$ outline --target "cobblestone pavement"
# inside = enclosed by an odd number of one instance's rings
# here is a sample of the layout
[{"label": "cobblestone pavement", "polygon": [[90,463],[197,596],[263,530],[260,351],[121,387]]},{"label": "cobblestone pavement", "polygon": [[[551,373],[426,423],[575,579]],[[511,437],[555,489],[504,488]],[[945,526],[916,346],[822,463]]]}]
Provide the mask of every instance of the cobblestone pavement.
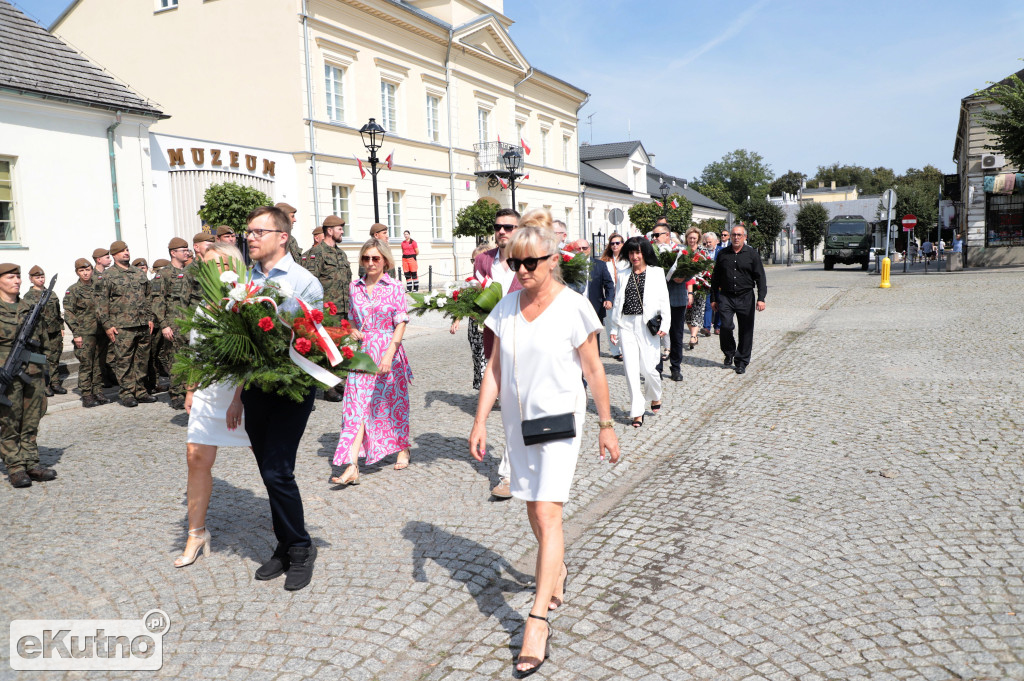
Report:
[{"label": "cobblestone pavement", "polygon": [[[744,377],[722,369],[715,337],[686,353],[683,384],[668,383],[663,412],[638,431],[628,428],[622,364],[606,360],[625,458],[617,467],[598,461],[591,444],[584,446],[567,515],[568,602],[553,616],[553,657],[537,677],[556,679],[1024,679],[1024,472],[1020,445],[1021,271],[982,271],[900,279],[888,292],[877,289],[877,276],[810,266],[769,268],[769,310],[759,315],[753,361]],[[314,581],[300,593],[283,592],[281,581],[254,582],[251,573],[273,548],[268,506],[252,457],[246,450],[221,450],[207,526],[213,534],[213,554],[182,570],[170,565],[185,540],[183,415],[162,404],[59,411],[43,419],[43,462],[57,465],[59,479],[24,490],[0,487],[3,551],[0,555],[0,613],[6,618],[137,618],[151,608],[163,608],[171,619],[160,678],[434,680],[508,678],[531,597],[533,543],[522,503],[489,500],[497,459],[478,464],[467,457],[465,441],[474,407],[465,334],[450,337],[436,320],[424,319],[409,333],[408,350],[416,377],[413,394],[413,465],[402,473],[391,470],[392,459],[364,470],[363,485],[335,491],[326,481],[337,436],[338,406],[318,401],[296,467],[310,529],[320,549]],[[0,678],[62,678],[58,672],[13,675],[0,645]],[[132,678],[126,673],[66,672],[64,678]],[[500,417],[490,421],[490,441],[500,440]]]}]

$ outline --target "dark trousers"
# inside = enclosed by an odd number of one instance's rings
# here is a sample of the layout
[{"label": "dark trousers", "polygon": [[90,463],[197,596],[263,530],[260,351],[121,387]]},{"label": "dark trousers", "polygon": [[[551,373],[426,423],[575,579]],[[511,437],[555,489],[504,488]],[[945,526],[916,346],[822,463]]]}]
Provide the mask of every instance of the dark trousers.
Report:
[{"label": "dark trousers", "polygon": [[268,494],[275,534],[280,547],[286,550],[293,546],[311,546],[311,539],[304,526],[304,514],[300,492],[294,477],[294,471],[297,449],[314,404],[315,390],[300,404],[285,397],[253,389],[245,389],[241,395],[245,416],[245,425],[259,470]]},{"label": "dark trousers", "polygon": [[[724,354],[733,356],[736,365],[746,366],[750,362],[756,307],[756,300],[754,289],[747,292],[733,295],[719,292],[717,299],[721,324],[720,329],[720,347]],[[733,333],[734,326],[738,326],[738,345]]]},{"label": "dark trousers", "polygon": [[[676,370],[680,369],[682,360],[684,339],[686,335],[685,315],[687,308],[686,306],[672,306],[670,309],[670,327],[669,331],[670,349],[669,359],[671,369]],[[660,361],[656,367],[657,371],[662,372],[664,362]]]}]

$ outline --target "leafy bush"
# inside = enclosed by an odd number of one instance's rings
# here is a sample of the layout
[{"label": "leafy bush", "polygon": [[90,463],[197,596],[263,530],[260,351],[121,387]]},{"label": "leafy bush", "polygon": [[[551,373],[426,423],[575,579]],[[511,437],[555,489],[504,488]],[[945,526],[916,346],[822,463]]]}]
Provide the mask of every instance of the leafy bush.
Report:
[{"label": "leafy bush", "polygon": [[207,224],[215,228],[221,225],[228,225],[237,233],[246,230],[246,218],[251,211],[260,206],[274,205],[273,199],[257,189],[230,182],[225,183],[211,185],[204,194],[204,204],[198,212],[199,217]]},{"label": "leafy bush", "polygon": [[456,217],[456,226],[453,232],[454,236],[465,237],[473,237],[480,241],[492,236],[497,212],[500,208],[498,204],[485,199],[481,199],[476,202],[460,210]]}]

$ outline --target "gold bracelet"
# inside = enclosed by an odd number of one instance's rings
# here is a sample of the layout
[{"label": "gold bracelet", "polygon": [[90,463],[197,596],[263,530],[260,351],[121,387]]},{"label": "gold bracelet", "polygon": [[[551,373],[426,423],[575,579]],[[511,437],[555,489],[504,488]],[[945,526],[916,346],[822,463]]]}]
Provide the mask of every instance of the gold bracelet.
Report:
[{"label": "gold bracelet", "polygon": [[614,428],[614,421],[610,420],[604,421],[599,420],[598,424],[600,429],[610,428]]}]

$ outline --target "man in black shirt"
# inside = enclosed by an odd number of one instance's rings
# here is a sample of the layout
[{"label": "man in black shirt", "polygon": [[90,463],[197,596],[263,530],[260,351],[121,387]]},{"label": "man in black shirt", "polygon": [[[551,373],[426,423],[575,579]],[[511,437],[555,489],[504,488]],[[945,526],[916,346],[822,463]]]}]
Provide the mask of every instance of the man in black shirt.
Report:
[{"label": "man in black shirt", "polygon": [[[711,280],[712,309],[718,313],[721,321],[720,346],[725,356],[724,363],[726,367],[734,365],[736,374],[744,374],[751,356],[755,311],[764,311],[767,286],[763,265],[757,251],[746,244],[746,228],[738,223],[731,230],[730,245],[719,252]],[[734,314],[738,325],[738,346],[733,334]],[[757,290],[756,300],[754,293],[755,285]]]}]

